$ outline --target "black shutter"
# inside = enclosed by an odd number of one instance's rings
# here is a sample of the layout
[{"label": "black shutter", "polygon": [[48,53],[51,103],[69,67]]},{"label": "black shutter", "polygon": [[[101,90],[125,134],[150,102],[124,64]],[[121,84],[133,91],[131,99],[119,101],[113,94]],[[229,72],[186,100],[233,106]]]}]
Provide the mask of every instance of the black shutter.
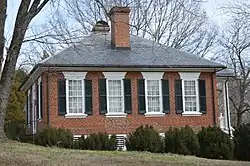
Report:
[{"label": "black shutter", "polygon": [[36,117],[38,120],[39,116],[39,85],[37,84],[35,91],[36,89]]},{"label": "black shutter", "polygon": [[43,85],[41,81],[40,83],[40,88],[39,86],[40,90],[40,106],[41,114],[41,118],[43,118]]},{"label": "black shutter", "polygon": [[99,79],[99,111],[101,115],[103,115],[107,113],[107,101],[106,86],[106,79]]},{"label": "black shutter", "polygon": [[125,108],[125,112],[128,114],[132,114],[132,104],[131,89],[131,80],[129,79],[124,79],[124,98]]},{"label": "black shutter", "polygon": [[140,114],[144,114],[146,113],[145,98],[145,86],[144,79],[139,79],[138,82],[138,100],[139,98],[138,105],[138,110],[139,108],[138,113]]},{"label": "black shutter", "polygon": [[176,110],[176,114],[181,114],[183,111],[183,107],[182,92],[182,80],[175,80],[175,102]]},{"label": "black shutter", "polygon": [[89,115],[92,115],[93,114],[92,107],[92,80],[85,80],[85,113]]},{"label": "black shutter", "polygon": [[58,80],[58,115],[65,115],[66,113],[66,86],[65,82],[66,83],[65,79],[60,79],[62,80]]},{"label": "black shutter", "polygon": [[199,80],[199,94],[200,108],[200,112],[204,114],[206,114],[206,91],[205,84],[205,80]]},{"label": "black shutter", "polygon": [[163,112],[167,114],[170,113],[170,109],[169,96],[169,81],[167,80],[162,80],[162,90],[163,106]]}]

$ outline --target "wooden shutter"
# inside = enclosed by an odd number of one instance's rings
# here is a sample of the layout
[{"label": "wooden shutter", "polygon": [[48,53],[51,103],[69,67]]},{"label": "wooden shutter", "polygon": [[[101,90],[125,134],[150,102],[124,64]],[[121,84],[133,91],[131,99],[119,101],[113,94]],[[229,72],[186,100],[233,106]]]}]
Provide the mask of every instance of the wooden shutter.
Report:
[{"label": "wooden shutter", "polygon": [[167,80],[162,80],[162,95],[163,101],[162,99],[163,105],[163,112],[167,114],[170,113],[170,109],[169,96],[169,81]]},{"label": "wooden shutter", "polygon": [[106,86],[106,79],[99,79],[99,111],[101,115],[103,115],[107,113],[107,101]]},{"label": "wooden shutter", "polygon": [[181,114],[183,111],[183,107],[182,92],[182,80],[175,80],[175,102],[176,110],[176,114]]},{"label": "wooden shutter", "polygon": [[64,79],[60,79],[62,80],[58,80],[58,115],[65,115],[66,113],[66,80]]},{"label": "wooden shutter", "polygon": [[41,114],[41,118],[43,118],[43,85],[41,80],[40,84],[39,89],[40,87],[40,106]]},{"label": "wooden shutter", "polygon": [[132,104],[131,89],[131,80],[129,79],[124,79],[124,98],[125,108],[125,112],[128,114],[132,114]]},{"label": "wooden shutter", "polygon": [[36,117],[38,120],[39,116],[39,103],[40,105],[39,100],[39,84],[37,84],[35,91],[36,89]]},{"label": "wooden shutter", "polygon": [[92,105],[92,80],[85,80],[85,113],[89,115],[92,115],[93,114]]},{"label": "wooden shutter", "polygon": [[138,82],[138,110],[139,108],[138,113],[141,114],[145,114],[146,112],[145,97],[145,85],[144,81],[145,83],[144,79],[139,79]]},{"label": "wooden shutter", "polygon": [[205,84],[205,80],[199,80],[199,94],[200,108],[200,112],[204,114],[206,114],[206,91]]}]

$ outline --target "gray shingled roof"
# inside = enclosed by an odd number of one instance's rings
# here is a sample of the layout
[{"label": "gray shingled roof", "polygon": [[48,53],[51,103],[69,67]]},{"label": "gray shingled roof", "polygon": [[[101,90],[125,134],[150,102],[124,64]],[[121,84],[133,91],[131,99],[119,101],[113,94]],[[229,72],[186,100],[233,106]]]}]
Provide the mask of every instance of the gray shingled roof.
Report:
[{"label": "gray shingled roof", "polygon": [[156,43],[150,40],[145,39],[140,37],[131,35],[131,50],[113,49],[111,47],[110,34],[92,33],[79,43],[74,45],[47,59],[39,63],[40,66],[54,65],[57,66],[84,66],[119,67],[181,67],[199,67],[224,68],[225,66],[206,59],[195,56],[185,52]]},{"label": "gray shingled roof", "polygon": [[217,77],[234,77],[235,75],[233,71],[229,69],[226,69],[222,70],[216,73]]}]

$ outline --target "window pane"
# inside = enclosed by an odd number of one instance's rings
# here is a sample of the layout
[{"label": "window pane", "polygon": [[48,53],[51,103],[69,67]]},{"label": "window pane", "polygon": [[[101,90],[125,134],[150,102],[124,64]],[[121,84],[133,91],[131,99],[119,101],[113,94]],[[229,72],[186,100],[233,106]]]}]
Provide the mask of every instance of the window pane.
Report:
[{"label": "window pane", "polygon": [[122,112],[122,97],[109,97],[109,112],[113,112],[117,113],[118,112]]},{"label": "window pane", "polygon": [[160,112],[160,97],[159,96],[157,97],[148,97],[148,112]]},{"label": "window pane", "polygon": [[194,80],[185,80],[184,83],[184,91],[185,107],[185,111],[197,111],[197,105],[196,100],[197,98],[196,93],[197,95],[196,88],[196,81]]},{"label": "window pane", "polygon": [[113,113],[122,112],[123,108],[122,107],[122,80],[108,80],[108,86],[109,90],[108,94],[109,104],[109,112]]},{"label": "window pane", "polygon": [[158,95],[159,95],[159,80],[147,80],[147,94],[151,96]]},{"label": "window pane", "polygon": [[161,80],[147,80],[147,91],[148,107],[148,112],[160,112],[160,92],[159,81]]},{"label": "window pane", "polygon": [[69,97],[68,95],[69,103],[68,103],[69,105],[69,113],[83,113],[83,101],[82,80],[69,80],[68,83],[68,87],[69,91],[68,93]]},{"label": "window pane", "polygon": [[196,111],[196,97],[185,97],[185,111]]}]

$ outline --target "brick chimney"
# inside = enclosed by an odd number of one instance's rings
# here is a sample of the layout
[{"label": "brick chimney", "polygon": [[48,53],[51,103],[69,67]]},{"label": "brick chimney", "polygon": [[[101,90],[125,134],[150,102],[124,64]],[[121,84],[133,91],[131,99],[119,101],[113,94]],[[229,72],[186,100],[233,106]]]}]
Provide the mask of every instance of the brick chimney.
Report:
[{"label": "brick chimney", "polygon": [[127,7],[120,7],[116,6],[112,8],[109,13],[111,17],[111,46],[115,48],[130,49],[130,43],[129,24],[129,17],[130,9]]}]

